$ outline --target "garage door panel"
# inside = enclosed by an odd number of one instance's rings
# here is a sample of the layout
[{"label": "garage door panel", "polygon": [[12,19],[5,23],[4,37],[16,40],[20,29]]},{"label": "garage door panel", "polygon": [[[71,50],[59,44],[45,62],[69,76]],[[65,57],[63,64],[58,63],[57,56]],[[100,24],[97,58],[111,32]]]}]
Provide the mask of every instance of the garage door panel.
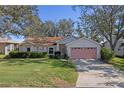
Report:
[{"label": "garage door panel", "polygon": [[74,59],[96,59],[96,54],[97,56],[96,52],[96,48],[72,48],[71,51],[71,58]]}]

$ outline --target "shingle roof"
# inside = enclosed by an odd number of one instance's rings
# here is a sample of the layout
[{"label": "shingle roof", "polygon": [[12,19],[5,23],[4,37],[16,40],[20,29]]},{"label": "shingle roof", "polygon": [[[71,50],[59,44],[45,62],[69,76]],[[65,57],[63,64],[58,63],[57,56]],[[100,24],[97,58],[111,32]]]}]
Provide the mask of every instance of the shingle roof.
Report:
[{"label": "shingle roof", "polygon": [[13,44],[19,43],[12,40],[5,38],[0,38],[0,43],[15,43]]},{"label": "shingle roof", "polygon": [[46,46],[53,45],[57,42],[56,41],[63,39],[63,37],[30,37],[26,38],[26,40],[21,44],[27,43],[27,42],[31,44],[44,45],[48,45]]}]

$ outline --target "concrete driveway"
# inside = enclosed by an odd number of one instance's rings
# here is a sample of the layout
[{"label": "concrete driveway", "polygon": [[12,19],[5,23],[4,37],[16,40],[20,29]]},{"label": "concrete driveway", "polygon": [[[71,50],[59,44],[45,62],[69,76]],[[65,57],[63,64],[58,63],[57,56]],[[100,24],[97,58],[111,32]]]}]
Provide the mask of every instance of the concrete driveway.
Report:
[{"label": "concrete driveway", "polygon": [[120,87],[124,87],[124,74],[113,67],[112,65],[103,63],[102,61],[96,60],[85,60],[81,59],[79,60],[75,60],[73,61],[76,66],[76,70],[78,71],[79,75],[76,83],[76,87],[87,87],[94,88],[92,87],[96,88],[100,87],[101,88],[107,88]]}]

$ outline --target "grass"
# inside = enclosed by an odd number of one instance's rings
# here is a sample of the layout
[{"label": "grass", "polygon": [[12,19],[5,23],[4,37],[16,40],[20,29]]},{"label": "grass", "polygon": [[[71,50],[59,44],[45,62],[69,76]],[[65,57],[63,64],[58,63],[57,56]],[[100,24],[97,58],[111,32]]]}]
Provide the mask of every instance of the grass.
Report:
[{"label": "grass", "polygon": [[6,55],[0,54],[0,59],[4,58],[5,56]]},{"label": "grass", "polygon": [[114,57],[109,63],[113,64],[113,65],[121,70],[124,70],[124,58]]},{"label": "grass", "polygon": [[38,59],[4,59],[0,59],[0,87],[74,87],[76,82],[77,76],[77,72],[76,74],[75,70],[72,65],[65,65],[61,60],[57,59],[53,59],[41,58],[43,59],[38,58]]}]

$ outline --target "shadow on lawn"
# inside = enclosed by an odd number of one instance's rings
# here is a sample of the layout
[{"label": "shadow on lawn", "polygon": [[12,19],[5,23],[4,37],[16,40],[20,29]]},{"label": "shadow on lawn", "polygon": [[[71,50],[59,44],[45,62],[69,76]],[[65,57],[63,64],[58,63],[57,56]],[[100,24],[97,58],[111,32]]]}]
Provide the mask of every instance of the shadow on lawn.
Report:
[{"label": "shadow on lawn", "polygon": [[68,60],[64,61],[58,60],[54,60],[56,61],[52,61],[51,64],[54,68],[57,67],[72,68],[75,68],[74,64],[70,61]]},{"label": "shadow on lawn", "polygon": [[4,62],[6,66],[7,65],[24,65],[30,63],[35,63],[42,64],[42,63],[46,64],[50,64],[52,68],[53,67],[54,68],[59,67],[70,68],[74,68],[74,66],[71,61],[64,60],[64,61],[60,59],[55,59],[43,58],[39,59],[41,58],[36,59],[38,58],[34,59],[36,58],[27,58],[19,59],[21,58],[16,58],[14,59],[0,59],[0,62]]},{"label": "shadow on lawn", "polygon": [[41,64],[42,63],[46,63],[46,59],[1,59],[0,62],[4,62],[8,65],[23,65],[29,63],[37,63]]}]

